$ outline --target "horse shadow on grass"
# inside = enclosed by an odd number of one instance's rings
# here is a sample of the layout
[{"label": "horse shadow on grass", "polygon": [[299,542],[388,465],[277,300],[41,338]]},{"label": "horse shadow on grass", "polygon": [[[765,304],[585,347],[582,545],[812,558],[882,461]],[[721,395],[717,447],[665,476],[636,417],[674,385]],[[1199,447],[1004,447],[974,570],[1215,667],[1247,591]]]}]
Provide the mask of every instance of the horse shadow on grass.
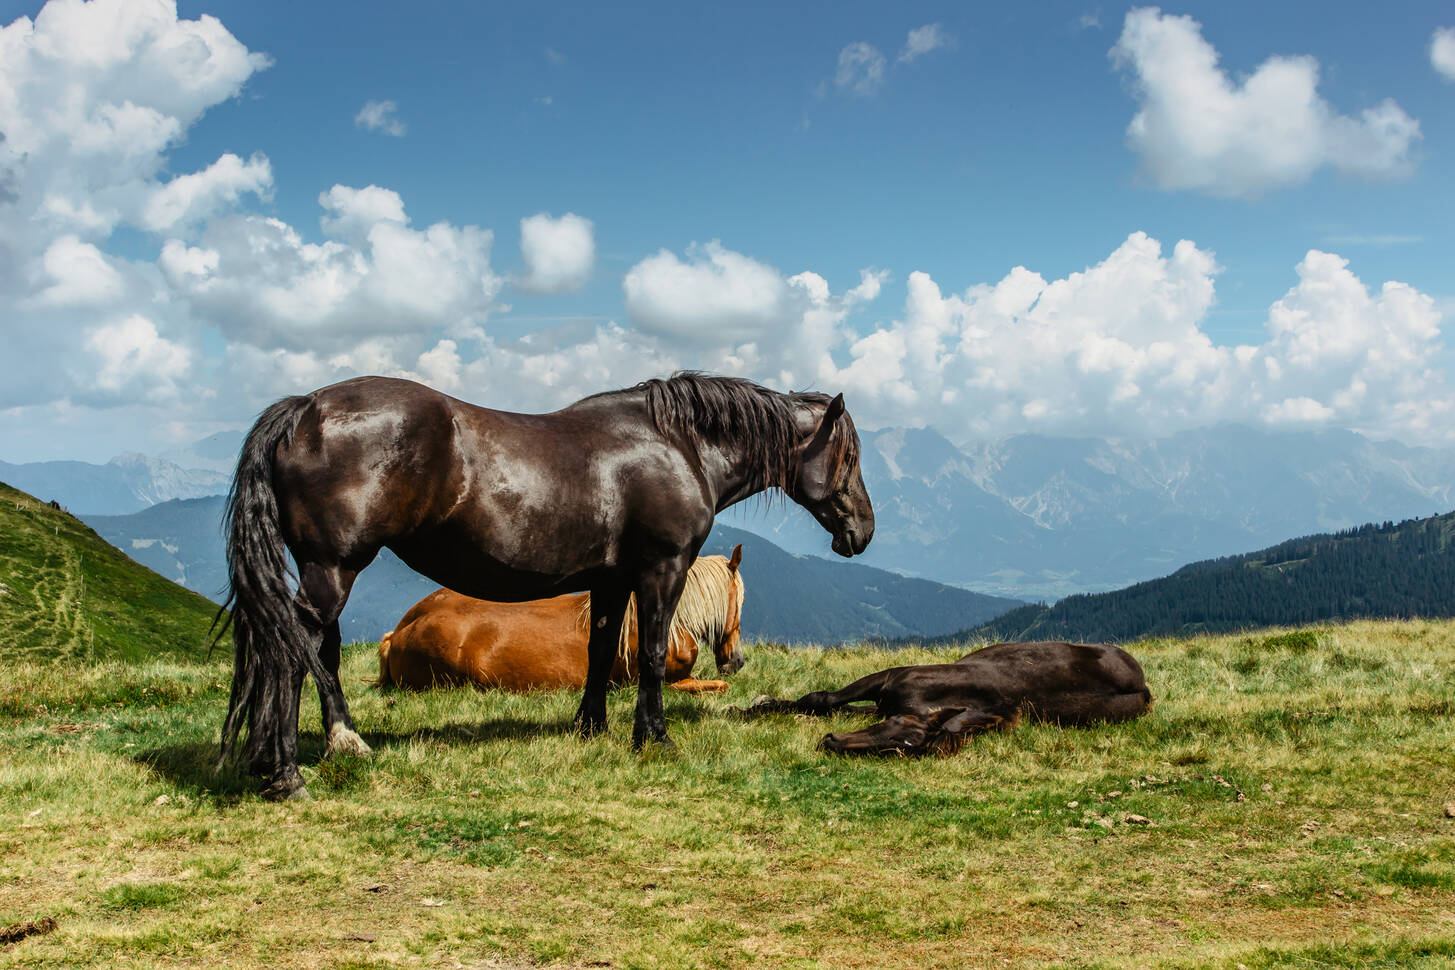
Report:
[{"label": "horse shadow on grass", "polygon": [[[256,795],[258,781],[247,774],[239,758],[230,758],[218,769],[218,744],[210,741],[184,741],[130,753],[130,758],[192,797],[228,804]],[[577,736],[572,719],[538,719],[515,717],[501,717],[478,721],[458,721],[397,731],[363,731],[360,736],[378,752],[420,741],[448,746],[459,746],[506,741],[528,742],[540,738]],[[316,766],[324,761],[325,743],[319,731],[301,731],[298,744],[298,764]],[[686,705],[669,711],[669,723],[695,723],[721,717],[721,713],[704,705]],[[629,743],[629,733],[608,738],[609,743]]]},{"label": "horse shadow on grass", "polygon": [[[571,718],[543,720],[514,717],[499,717],[481,721],[458,721],[395,732],[361,731],[361,735],[371,748],[382,749],[404,745],[414,741],[436,742],[448,745],[503,741],[528,741],[540,738],[563,736],[576,736],[576,728]],[[669,707],[667,714],[669,729],[672,724],[697,723],[722,717],[720,712],[699,704]],[[624,742],[628,739],[631,719],[614,722],[619,726],[624,723],[629,731],[621,737]],[[303,755],[303,739],[300,737],[300,761]]]}]

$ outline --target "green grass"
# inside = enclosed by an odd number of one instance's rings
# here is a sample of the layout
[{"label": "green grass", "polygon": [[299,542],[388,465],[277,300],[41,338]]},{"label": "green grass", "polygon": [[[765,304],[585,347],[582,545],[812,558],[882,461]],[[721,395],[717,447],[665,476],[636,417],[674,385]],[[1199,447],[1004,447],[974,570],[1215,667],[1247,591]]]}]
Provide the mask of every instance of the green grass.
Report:
[{"label": "green grass", "polygon": [[371,759],[320,762],[317,704],[308,692],[302,744],[312,803],[264,804],[246,778],[209,769],[226,698],[226,664],[11,661],[0,668],[0,926],[54,915],[58,929],[0,950],[0,966],[581,967],[1093,967],[1455,967],[1455,823],[1442,809],[1455,795],[1455,622],[1378,623],[1136,644],[1158,704],[1134,724],[1065,731],[1037,725],[979,738],[950,760],[860,761],[826,758],[813,749],[821,734],[862,722],[852,718],[736,720],[725,710],[763,692],[783,696],[837,684],[893,663],[951,659],[962,651],[755,650],[725,698],[668,697],[668,715],[678,754],[637,756],[629,750],[631,689],[612,693],[610,735],[584,743],[568,732],[575,694],[491,695],[465,690],[383,695],[364,684],[375,672],[372,646],[350,647],[343,676],[361,732],[376,750]]},{"label": "green grass", "polygon": [[199,659],[206,654],[206,635],[216,606],[131,560],[76,518],[0,482],[0,657],[86,661],[113,659],[136,663],[161,658],[174,660]]}]

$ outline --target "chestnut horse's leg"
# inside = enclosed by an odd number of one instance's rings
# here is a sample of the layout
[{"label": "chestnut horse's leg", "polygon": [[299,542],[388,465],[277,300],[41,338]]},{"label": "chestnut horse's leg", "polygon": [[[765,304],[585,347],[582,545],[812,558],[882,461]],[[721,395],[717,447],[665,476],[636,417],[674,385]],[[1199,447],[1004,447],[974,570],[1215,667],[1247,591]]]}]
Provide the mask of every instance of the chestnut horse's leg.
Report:
[{"label": "chestnut horse's leg", "polygon": [[341,567],[307,563],[301,569],[300,597],[304,597],[311,610],[300,609],[305,629],[317,639],[319,656],[323,666],[332,676],[328,683],[317,682],[325,740],[327,745],[326,755],[368,755],[371,749],[356,732],[340,683],[341,637],[338,619],[358,572]]},{"label": "chestnut horse's leg", "polygon": [[591,623],[588,645],[588,670],[581,703],[574,723],[584,738],[605,732],[607,726],[606,709],[607,687],[619,645],[619,637],[630,593],[615,585],[601,585],[591,590]]},{"label": "chestnut horse's leg", "polygon": [[663,684],[665,676],[666,656],[676,606],[684,587],[689,561],[665,560],[639,579],[637,592],[638,626],[638,695],[633,734],[633,747],[639,749],[650,741],[669,748],[673,745],[667,734],[663,705]]}]

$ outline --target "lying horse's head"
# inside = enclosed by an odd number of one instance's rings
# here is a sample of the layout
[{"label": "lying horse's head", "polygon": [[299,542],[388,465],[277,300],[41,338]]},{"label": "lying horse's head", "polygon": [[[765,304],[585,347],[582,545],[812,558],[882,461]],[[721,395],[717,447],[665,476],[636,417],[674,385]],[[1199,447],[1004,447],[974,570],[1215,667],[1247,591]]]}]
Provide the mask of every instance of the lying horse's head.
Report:
[{"label": "lying horse's head", "polygon": [[726,675],[734,673],[741,669],[746,660],[739,646],[742,607],[744,595],[744,586],[739,568],[742,556],[742,544],[737,544],[727,565],[731,576],[731,584],[726,612],[721,633],[712,645],[719,675]]},{"label": "lying horse's head", "polygon": [[860,471],[860,442],[852,420],[845,408],[843,394],[829,399],[821,395],[799,395],[806,407],[800,429],[807,433],[799,460],[796,479],[787,490],[792,499],[810,512],[832,537],[832,550],[847,558],[862,552],[872,539],[875,523],[872,505]]},{"label": "lying horse's head", "polygon": [[862,730],[843,734],[830,733],[821,740],[819,747],[829,753],[848,755],[897,755],[909,757],[928,755],[947,756],[956,753],[970,735],[1006,726],[1004,719],[960,708],[942,708],[925,715],[907,714],[897,715]]}]

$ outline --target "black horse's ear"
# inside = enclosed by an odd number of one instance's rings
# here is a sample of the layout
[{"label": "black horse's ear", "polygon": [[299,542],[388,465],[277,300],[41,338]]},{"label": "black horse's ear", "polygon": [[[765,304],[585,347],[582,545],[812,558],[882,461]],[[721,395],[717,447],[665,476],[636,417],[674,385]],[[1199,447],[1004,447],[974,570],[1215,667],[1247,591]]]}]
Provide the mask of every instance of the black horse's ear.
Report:
[{"label": "black horse's ear", "polygon": [[846,412],[842,393],[838,393],[828,404],[813,435],[812,442],[814,448],[824,448],[830,440],[837,421]]},{"label": "black horse's ear", "polygon": [[830,401],[821,423],[831,426],[842,416],[845,410],[845,405],[842,391]]},{"label": "black horse's ear", "polygon": [[738,543],[734,549],[729,562],[729,570],[736,573],[740,565],[742,557],[742,544]]}]

